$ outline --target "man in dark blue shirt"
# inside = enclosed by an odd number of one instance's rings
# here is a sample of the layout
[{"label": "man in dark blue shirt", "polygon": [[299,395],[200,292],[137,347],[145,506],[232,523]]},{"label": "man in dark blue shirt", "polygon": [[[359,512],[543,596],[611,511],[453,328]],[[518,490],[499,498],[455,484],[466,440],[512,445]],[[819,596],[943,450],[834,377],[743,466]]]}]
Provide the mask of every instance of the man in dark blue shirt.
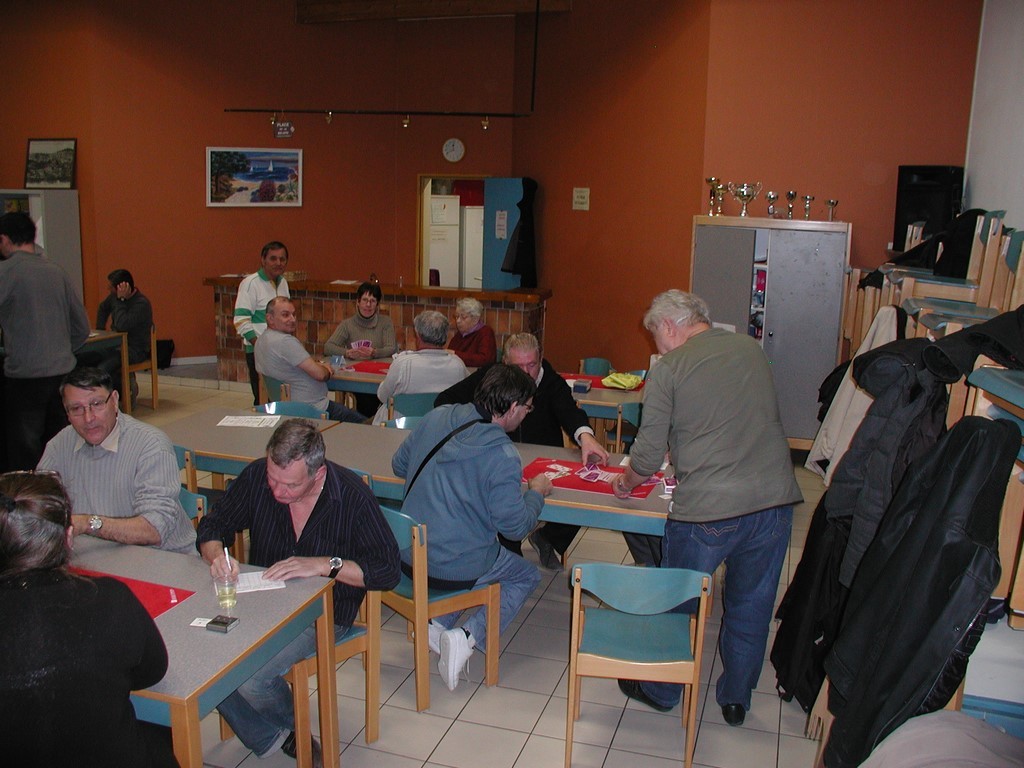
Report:
[{"label": "man in dark blue shirt", "polygon": [[[325,459],[323,438],[312,422],[297,419],[285,421],[276,429],[267,446],[267,457],[256,461],[245,468],[210,515],[199,521],[197,546],[214,577],[238,570],[238,563],[225,557],[225,546],[233,542],[236,530],[250,530],[250,563],[268,568],[264,578],[281,580],[319,576],[334,579],[334,620],[336,637],[350,628],[367,589],[386,590],[396,586],[400,578],[398,546],[369,487],[350,471]],[[242,742],[262,758],[282,749],[294,758],[294,715],[290,690],[283,677],[294,663],[315,651],[315,631],[312,625],[217,707]],[[319,754],[319,746],[314,739],[314,753]]]}]

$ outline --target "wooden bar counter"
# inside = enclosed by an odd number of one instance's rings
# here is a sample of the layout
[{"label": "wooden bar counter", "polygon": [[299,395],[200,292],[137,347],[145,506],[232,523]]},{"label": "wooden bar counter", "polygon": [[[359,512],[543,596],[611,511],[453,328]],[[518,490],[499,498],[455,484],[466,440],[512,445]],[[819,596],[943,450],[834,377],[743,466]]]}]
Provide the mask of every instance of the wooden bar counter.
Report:
[{"label": "wooden bar counter", "polygon": [[[525,332],[535,333],[543,346],[546,303],[551,296],[550,289],[520,289],[493,291],[417,286],[399,286],[382,283],[381,313],[390,317],[395,327],[396,339],[401,349],[411,348],[415,338],[412,319],[423,310],[436,310],[450,318],[454,332],[454,312],[456,299],[467,297],[476,298],[484,307],[483,319],[494,331],[499,349],[510,334]],[[295,302],[299,321],[296,335],[314,356],[323,356],[326,342],[342,320],[356,313],[356,291],[358,284],[292,278],[287,274],[291,299]],[[240,276],[205,277],[202,284],[213,287],[218,367],[218,376],[220,380],[248,382],[248,375],[241,340],[233,326],[234,305]]]}]

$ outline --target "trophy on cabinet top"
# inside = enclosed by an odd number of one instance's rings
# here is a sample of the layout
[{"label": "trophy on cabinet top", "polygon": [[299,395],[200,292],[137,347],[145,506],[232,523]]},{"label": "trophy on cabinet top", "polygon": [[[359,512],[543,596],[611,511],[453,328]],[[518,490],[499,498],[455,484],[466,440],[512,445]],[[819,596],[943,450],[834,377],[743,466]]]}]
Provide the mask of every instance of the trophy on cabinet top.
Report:
[{"label": "trophy on cabinet top", "polygon": [[722,214],[722,204],[726,190],[727,192],[727,185],[720,182],[714,186],[715,204],[715,210],[714,215],[721,216]]},{"label": "trophy on cabinet top", "polygon": [[812,195],[804,195],[802,199],[803,199],[804,203],[804,220],[810,220],[811,202],[816,198]]},{"label": "trophy on cabinet top", "polygon": [[775,191],[768,191],[765,196],[768,204],[767,209],[767,216],[771,218],[775,217],[776,213],[774,204],[778,200],[779,196]]},{"label": "trophy on cabinet top", "polygon": [[715,216],[716,189],[720,182],[718,178],[713,176],[705,178],[705,181],[709,187],[709,209],[708,216]]},{"label": "trophy on cabinet top", "polygon": [[741,204],[741,209],[740,216],[745,218],[748,214],[747,209],[748,204],[754,200],[760,192],[762,188],[761,182],[757,182],[753,184],[745,183],[737,185],[731,182],[728,185],[728,189],[732,194]]},{"label": "trophy on cabinet top", "polygon": [[787,201],[787,219],[792,219],[793,217],[794,202],[797,196],[797,192],[795,190],[791,190],[784,193]]},{"label": "trophy on cabinet top", "polygon": [[839,202],[837,199],[829,199],[825,201],[828,209],[828,221],[832,223],[835,219],[835,209]]}]

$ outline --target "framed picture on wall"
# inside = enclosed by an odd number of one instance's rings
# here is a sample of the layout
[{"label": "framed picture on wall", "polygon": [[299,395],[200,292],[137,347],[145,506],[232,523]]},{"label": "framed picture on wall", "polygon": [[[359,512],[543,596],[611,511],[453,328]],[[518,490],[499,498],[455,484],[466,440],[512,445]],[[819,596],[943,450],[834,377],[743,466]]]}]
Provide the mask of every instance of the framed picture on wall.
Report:
[{"label": "framed picture on wall", "polygon": [[302,205],[302,149],[278,149],[206,147],[207,207],[251,207],[290,206],[297,207]]},{"label": "framed picture on wall", "polygon": [[30,189],[73,189],[75,182],[76,152],[76,139],[29,139],[28,144],[24,187]]}]

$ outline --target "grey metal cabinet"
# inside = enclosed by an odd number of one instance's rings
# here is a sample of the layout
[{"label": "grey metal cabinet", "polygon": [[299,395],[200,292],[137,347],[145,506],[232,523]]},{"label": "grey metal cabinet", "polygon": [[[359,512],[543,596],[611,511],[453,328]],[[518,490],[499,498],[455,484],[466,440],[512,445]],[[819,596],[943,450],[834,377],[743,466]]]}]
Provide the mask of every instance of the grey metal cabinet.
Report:
[{"label": "grey metal cabinet", "polygon": [[759,339],[771,364],[783,426],[794,447],[809,447],[817,431],[818,387],[839,360],[844,278],[848,266],[851,224],[842,222],[823,222],[744,217],[696,216],[694,220],[691,271],[691,290],[708,302],[713,322]]}]

